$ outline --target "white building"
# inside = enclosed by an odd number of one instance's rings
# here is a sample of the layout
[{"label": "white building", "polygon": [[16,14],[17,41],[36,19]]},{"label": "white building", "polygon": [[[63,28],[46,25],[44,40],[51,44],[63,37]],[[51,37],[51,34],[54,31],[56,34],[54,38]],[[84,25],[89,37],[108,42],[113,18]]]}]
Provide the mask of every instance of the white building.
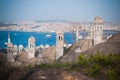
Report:
[{"label": "white building", "polygon": [[19,46],[19,52],[20,54],[23,50],[23,45],[21,43]]},{"label": "white building", "polygon": [[76,30],[76,43],[79,39],[79,32],[80,31]]},{"label": "white building", "polygon": [[18,49],[17,45],[14,45],[13,54],[15,57],[18,53]]},{"label": "white building", "polygon": [[28,40],[28,59],[30,59],[35,57],[35,39],[32,35]]},{"label": "white building", "polygon": [[8,37],[7,48],[7,58],[9,62],[14,62],[15,61],[14,57],[14,53],[13,55],[14,51],[14,47],[10,40],[10,33],[8,33]]},{"label": "white building", "polygon": [[56,34],[56,56],[55,54],[56,59],[57,59],[63,55],[64,49],[64,33],[62,31],[58,31]]},{"label": "white building", "polygon": [[103,42],[103,22],[102,18],[98,16],[99,17],[95,17],[94,21],[94,25],[93,23],[89,28],[88,33],[88,37],[86,38],[90,39],[93,39],[94,43],[94,45],[98,44],[102,42]]}]

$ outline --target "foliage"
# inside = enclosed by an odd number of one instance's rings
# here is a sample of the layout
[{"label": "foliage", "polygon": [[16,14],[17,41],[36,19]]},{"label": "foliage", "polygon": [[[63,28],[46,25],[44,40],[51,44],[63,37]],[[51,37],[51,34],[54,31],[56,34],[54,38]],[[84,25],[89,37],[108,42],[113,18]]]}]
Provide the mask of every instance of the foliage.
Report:
[{"label": "foliage", "polygon": [[5,80],[9,80],[7,79],[12,80],[14,77],[14,80],[18,80],[19,79],[24,80],[28,79],[31,74],[36,70],[36,71],[41,70],[47,74],[48,76],[57,75],[61,73],[59,72],[63,70],[67,71],[74,72],[76,71],[82,73],[87,76],[91,77],[97,80],[120,80],[120,54],[116,54],[102,55],[99,53],[98,54],[92,55],[91,55],[88,57],[86,57],[86,56],[82,54],[78,57],[78,61],[75,63],[63,63],[55,62],[51,64],[43,64],[37,65],[33,67],[29,66],[28,67],[18,68],[10,67],[9,64],[6,64],[6,60],[2,59],[2,58],[1,56],[0,65],[0,79]]},{"label": "foliage", "polygon": [[39,68],[43,68],[41,67],[46,68],[47,66],[47,69],[50,68],[48,69],[52,68],[67,69],[69,71],[74,71],[81,72],[87,76],[92,77],[96,79],[101,77],[102,75],[103,79],[101,80],[107,80],[105,79],[111,80],[115,80],[113,79],[119,80],[120,76],[119,78],[120,73],[119,68],[120,70],[120,54],[115,54],[103,55],[99,53],[97,54],[91,55],[88,57],[87,57],[83,54],[82,54],[78,57],[78,61],[75,63],[69,64],[71,63],[60,63],[56,62],[52,64],[45,64],[39,65]]},{"label": "foliage", "polygon": [[81,72],[83,72],[83,74],[87,74],[86,75],[91,77],[98,78],[101,76],[104,77],[104,80],[108,79],[109,80],[119,80],[120,78],[120,69],[119,71],[120,67],[120,54],[115,54],[103,55],[99,53],[98,54],[92,55],[91,55],[87,58],[86,58],[82,55],[79,56],[79,58],[78,63],[79,61],[78,65],[81,65],[85,67],[81,67]]},{"label": "foliage", "polygon": [[86,55],[81,55],[77,58],[79,58],[78,63],[78,64],[82,66],[86,66],[88,61],[85,56]]}]

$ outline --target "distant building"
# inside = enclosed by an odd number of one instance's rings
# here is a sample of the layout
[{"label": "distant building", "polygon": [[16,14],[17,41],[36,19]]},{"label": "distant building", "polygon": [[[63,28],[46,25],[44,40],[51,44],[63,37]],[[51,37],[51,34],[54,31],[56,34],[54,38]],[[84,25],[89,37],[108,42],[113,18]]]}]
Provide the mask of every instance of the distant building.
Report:
[{"label": "distant building", "polygon": [[50,47],[49,44],[46,44],[45,48],[49,48]]},{"label": "distant building", "polygon": [[28,43],[28,59],[34,58],[35,56],[35,46],[36,48],[35,43],[35,39],[32,35],[30,38],[29,36]]},{"label": "distant building", "polygon": [[89,27],[88,34],[87,38],[89,39],[93,39],[94,43],[94,45],[98,44],[102,42],[103,42],[103,22],[102,18],[98,16],[99,17],[95,17],[94,22],[94,24],[93,24]]},{"label": "distant building", "polygon": [[10,40],[10,33],[8,33],[8,37],[7,48],[7,58],[9,62],[14,62],[15,61],[14,57],[14,53],[13,55],[14,51],[14,47]]},{"label": "distant building", "polygon": [[15,57],[18,53],[18,49],[17,45],[14,45],[13,51],[13,55],[15,55]]},{"label": "distant building", "polygon": [[[87,26],[90,26],[86,28],[86,29],[88,36],[86,38],[82,38],[82,36],[80,41],[79,42],[80,37],[79,34],[79,30],[78,28],[74,29],[72,29],[73,31],[73,35],[75,32],[76,36],[76,43],[72,45],[73,44],[64,44],[64,33],[63,29],[61,32],[60,30],[56,32],[56,47],[51,47],[47,44],[46,46],[42,45],[41,45],[38,47],[36,47],[35,42],[35,37],[31,36],[28,39],[28,47],[26,49],[26,54],[28,59],[31,59],[36,57],[41,58],[45,58],[49,59],[48,58],[53,61],[56,60],[62,56],[63,56],[64,52],[64,47],[72,49],[67,52],[70,53],[75,53],[73,52],[78,53],[83,52],[89,49],[95,45],[100,43],[103,42],[103,22],[102,18],[98,16],[99,17],[95,17],[94,22],[93,24]],[[17,45],[13,45],[10,40],[10,33],[8,33],[7,51],[7,57],[9,62],[14,62],[16,58],[17,54],[19,57],[18,53],[22,53],[24,48],[22,44],[18,46]],[[73,41],[74,43],[75,36],[74,34],[73,37]],[[50,35],[46,36],[49,37],[50,37]]]},{"label": "distant building", "polygon": [[93,30],[92,34],[93,32],[94,45],[101,43],[103,40],[103,22],[102,18],[98,16],[99,17],[96,17],[94,21],[93,29],[92,32]]},{"label": "distant building", "polygon": [[23,50],[23,45],[21,43],[19,46],[19,52],[20,54]]},{"label": "distant building", "polygon": [[55,55],[56,59],[57,59],[63,55],[64,49],[63,51],[64,47],[64,32],[60,31],[59,30],[56,34],[56,57]]},{"label": "distant building", "polygon": [[79,32],[80,31],[76,30],[76,43],[79,39]]}]

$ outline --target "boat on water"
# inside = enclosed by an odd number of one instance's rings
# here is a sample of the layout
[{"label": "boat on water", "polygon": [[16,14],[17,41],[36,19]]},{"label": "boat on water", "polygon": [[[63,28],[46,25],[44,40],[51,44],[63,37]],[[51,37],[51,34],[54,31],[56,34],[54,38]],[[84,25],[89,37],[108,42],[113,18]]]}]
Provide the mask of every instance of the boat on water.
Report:
[{"label": "boat on water", "polygon": [[49,34],[47,34],[46,37],[51,37],[51,35]]},{"label": "boat on water", "polygon": [[17,35],[17,33],[13,34],[16,35]]}]

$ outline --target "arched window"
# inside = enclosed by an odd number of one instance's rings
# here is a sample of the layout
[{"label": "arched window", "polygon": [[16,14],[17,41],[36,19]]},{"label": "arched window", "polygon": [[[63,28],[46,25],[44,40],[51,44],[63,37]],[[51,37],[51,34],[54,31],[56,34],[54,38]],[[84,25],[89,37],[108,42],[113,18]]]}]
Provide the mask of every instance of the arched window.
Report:
[{"label": "arched window", "polygon": [[58,36],[58,40],[63,40],[63,38],[60,34],[60,36]]},{"label": "arched window", "polygon": [[61,39],[60,35],[59,37],[59,41]]}]

